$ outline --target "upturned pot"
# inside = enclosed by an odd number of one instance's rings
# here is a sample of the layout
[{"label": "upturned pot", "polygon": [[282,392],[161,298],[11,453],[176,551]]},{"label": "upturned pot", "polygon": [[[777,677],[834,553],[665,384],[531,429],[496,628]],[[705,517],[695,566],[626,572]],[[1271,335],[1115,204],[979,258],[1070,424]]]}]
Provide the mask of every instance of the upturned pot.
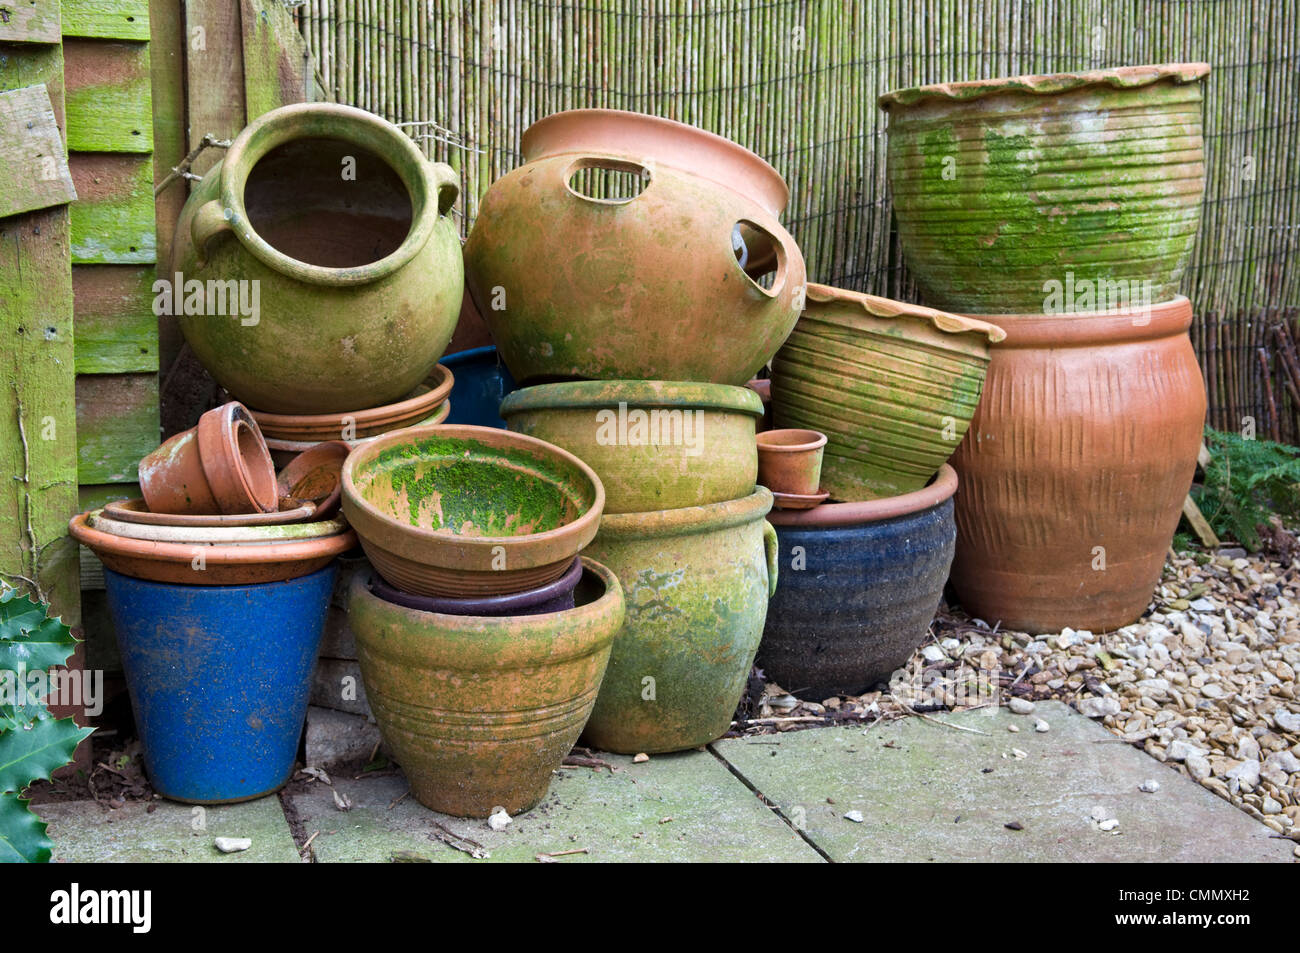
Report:
[{"label": "upturned pot", "polygon": [[230,402],[204,413],[195,427],[173,436],[143,458],[138,465],[138,477],[143,496],[150,510],[161,513],[206,515],[269,512],[276,510],[278,499],[274,466],[267,446],[256,423],[240,403]]},{"label": "upturned pot", "polygon": [[404,132],[377,116],[343,104],[294,104],[267,112],[244,129],[188,199],[177,225],[171,260],[173,310],[195,355],[233,396],[263,411],[287,414],[316,414],[372,407],[401,399],[423,380],[447,346],[459,315],[463,286],[463,265],[457,229],[448,215],[458,193],[458,178],[449,166],[429,162]]},{"label": "upturned pot", "polygon": [[488,427],[436,426],[405,429],[377,437],[351,453],[343,467],[343,511],[361,539],[368,558],[386,582],[416,595],[462,598],[510,594],[542,586],[561,577],[597,531],[606,496],[600,480],[591,468],[571,453],[536,438]]},{"label": "upturned pot", "polygon": [[775,492],[798,495],[814,495],[819,492],[822,463],[827,437],[818,431],[797,429],[779,429],[762,432],[756,436],[759,482]]},{"label": "upturned pot", "polygon": [[958,537],[951,582],[965,610],[991,624],[1032,633],[1059,632],[1063,627],[1108,631],[1135,621],[1146,608],[1157,583],[1193,477],[1207,409],[1204,382],[1187,332],[1193,315],[1188,299],[1182,297],[1149,309],[1102,316],[999,316],[1007,340],[995,346],[983,397],[970,429],[952,461],[963,483],[955,505]]},{"label": "upturned pot", "polygon": [[954,554],[956,531],[953,516],[953,496],[959,483],[954,469],[944,464],[935,480],[923,489],[895,497],[855,503],[827,504],[805,512],[774,510],[767,519],[776,527],[783,579],[770,603],[757,663],[767,676],[790,692],[818,701],[835,694],[857,694],[890,677],[924,640],[941,598]]},{"label": "upturned pot", "polygon": [[1068,282],[1077,290],[1107,288],[1113,308],[1168,300],[1176,295],[1198,227],[1204,183],[1200,81],[1209,73],[1207,64],[1172,64],[940,84],[885,93],[878,102],[889,113],[888,172],[899,238],[909,270],[928,304],[956,311],[987,314],[1083,311],[1092,305],[1049,304]]},{"label": "upturned pot", "polygon": [[662,752],[691,748],[714,740],[726,732],[746,684],[762,633],[769,598],[777,585],[776,534],[764,518],[772,507],[772,494],[758,486],[744,498],[702,506],[647,513],[613,514],[602,518],[600,532],[585,552],[611,568],[622,582],[627,605],[627,618],[614,644],[608,672],[583,737],[594,747],[619,753]]},{"label": "upturned pot", "polygon": [[775,359],[772,368],[773,417],[776,427],[813,429],[827,435],[820,486],[836,501],[850,502],[897,496],[923,488],[959,445],[977,405],[989,359],[989,346],[1003,337],[1002,329],[986,322],[875,296],[814,284],[808,286],[805,313]]},{"label": "upturned pot", "polygon": [[201,586],[165,584],[128,577],[110,569],[105,572],[105,588],[148,776],[153,788],[169,799],[197,803],[239,802],[272,793],[290,779],[307,709],[310,682],[336,572],[332,564],[298,578],[256,585]]},{"label": "upturned pot", "polygon": [[624,598],[616,576],[607,568],[584,557],[585,575],[578,588],[575,609],[542,615],[491,618],[423,612],[382,600],[371,591],[365,572],[353,577],[348,610],[367,696],[382,735],[404,771],[417,800],[429,808],[456,816],[485,817],[498,805],[512,815],[531,809],[545,796],[552,775],[576,741],[592,709],[610,654],[610,646],[624,618]]},{"label": "upturned pot", "polygon": [[514,392],[501,403],[501,413],[510,429],[563,447],[590,465],[600,477],[606,492],[605,513],[647,512],[724,502],[749,494],[756,482],[755,428],[762,415],[762,399],[748,388],[704,383],[640,380],[636,381],[588,381],[539,385]]},{"label": "upturned pot", "polygon": [[[777,219],[789,198],[785,183],[771,166],[744,148],[703,130],[662,118],[607,109],[585,109],[553,114],[528,127],[520,141],[525,164],[494,182],[484,196],[465,250],[467,285],[514,379],[525,385],[578,378],[701,381],[742,385],[771,358],[798,317],[796,302],[805,280],[803,255]],[[624,177],[627,188],[615,198],[600,189],[598,180]]]}]

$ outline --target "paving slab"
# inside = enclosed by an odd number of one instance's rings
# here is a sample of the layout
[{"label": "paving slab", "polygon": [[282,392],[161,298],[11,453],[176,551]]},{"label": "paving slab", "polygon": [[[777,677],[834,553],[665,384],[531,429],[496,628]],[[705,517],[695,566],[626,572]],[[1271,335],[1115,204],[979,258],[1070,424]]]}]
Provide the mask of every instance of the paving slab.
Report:
[{"label": "paving slab", "polygon": [[[116,810],[94,801],[59,802],[36,805],[36,812],[49,823],[48,833],[55,843],[54,861],[87,863],[114,862],[274,862],[299,863],[300,858],[278,797],[271,796],[248,802],[216,806],[193,806],[166,801],[128,802]],[[213,844],[218,836],[251,838],[253,844],[247,851],[223,855]]]},{"label": "paving slab", "polygon": [[556,862],[619,861],[817,862],[823,859],[709,752],[657,756],[640,765],[617,755],[600,755],[616,769],[566,768],[557,772],[546,798],[532,811],[519,815],[505,831],[492,831],[483,820],[456,819],[427,810],[409,795],[394,805],[408,789],[401,774],[355,780],[334,778],[335,787],[353,801],[350,811],[338,811],[329,787],[317,781],[289,795],[308,836],[319,830],[311,846],[318,862],[389,862],[395,854],[437,862],[471,861],[471,856],[445,844],[432,834],[436,823],[487,848],[491,861],[536,862],[536,855],[585,848],[589,852],[559,857]]},{"label": "paving slab", "polygon": [[[977,861],[1032,862],[1226,862],[1291,861],[1293,845],[1206,789],[1116,739],[1102,727],[1058,702],[1047,702],[1025,717],[1000,708],[932,716],[988,734],[956,730],[913,717],[872,728],[821,729],[717,742],[712,747],[834,861],[876,862]],[[1103,832],[1090,816],[1096,806],[1120,822],[1114,833]],[[1161,788],[1150,795],[1138,786],[1151,777]],[[1049,723],[1048,733],[1034,732],[1037,717]],[[859,824],[844,817],[854,809],[863,815]]]}]

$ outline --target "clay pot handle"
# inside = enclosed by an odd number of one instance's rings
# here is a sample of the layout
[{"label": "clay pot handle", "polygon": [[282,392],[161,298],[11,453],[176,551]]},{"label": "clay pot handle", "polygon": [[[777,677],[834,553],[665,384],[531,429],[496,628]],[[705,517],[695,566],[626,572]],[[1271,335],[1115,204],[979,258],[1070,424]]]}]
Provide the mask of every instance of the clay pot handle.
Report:
[{"label": "clay pot handle", "polygon": [[432,163],[431,176],[437,188],[438,202],[438,211],[441,216],[449,213],[459,194],[460,188],[460,176],[448,164],[436,162]]},{"label": "clay pot handle", "polygon": [[[752,267],[774,256],[775,273],[771,288],[764,288],[751,278],[755,286],[768,298],[775,299],[784,292],[789,262],[800,260],[801,255],[791,236],[774,222],[774,227],[749,219],[742,219],[733,225],[729,243],[735,265],[748,276],[747,265]],[[744,243],[744,229],[760,234],[770,241],[774,247],[774,253],[756,254]]]},{"label": "clay pot handle", "polygon": [[226,217],[225,209],[219,200],[212,200],[199,207],[191,222],[190,231],[199,266],[207,265],[207,244],[221,232],[234,232],[231,223]]},{"label": "clay pot handle", "polygon": [[764,543],[767,565],[769,598],[774,596],[777,588],[778,580],[778,570],[779,548],[778,537],[772,524],[764,520],[763,524]]}]

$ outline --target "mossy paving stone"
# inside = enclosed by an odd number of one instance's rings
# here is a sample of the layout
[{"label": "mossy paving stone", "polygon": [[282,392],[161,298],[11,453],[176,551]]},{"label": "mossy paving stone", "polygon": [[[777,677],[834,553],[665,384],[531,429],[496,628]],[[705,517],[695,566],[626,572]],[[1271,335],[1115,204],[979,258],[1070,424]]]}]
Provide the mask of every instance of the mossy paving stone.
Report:
[{"label": "mossy paving stone", "polygon": [[[984,735],[942,727],[918,717],[870,728],[821,729],[718,742],[713,746],[752,786],[761,791],[793,822],[803,820],[805,835],[835,861],[993,861],[1076,862],[1099,861],[1290,861],[1292,843],[1270,838],[1272,831],[1198,785],[1128,745],[1059,702],[1039,703],[1031,716],[1017,716],[1002,708],[929,716],[989,733]],[[1089,816],[1096,805],[1120,821],[1116,833],[1100,832]],[[1160,790],[1150,795],[1137,790],[1148,777],[1160,782]],[[1047,734],[1033,731],[1038,717],[1050,723]],[[843,817],[855,809],[864,816],[860,824]],[[1019,761],[1010,755],[1015,747],[1029,756]]]},{"label": "mossy paving stone", "polygon": [[[180,862],[301,862],[278,797],[273,795],[253,801],[235,804],[202,807],[166,801],[129,801],[116,810],[94,801],[55,802],[36,806],[37,813],[49,823],[48,833],[55,843],[54,861],[84,863],[121,862],[173,863]],[[242,852],[224,855],[213,845],[216,837],[250,838],[253,846]],[[150,804],[156,805],[152,813],[147,812]]]},{"label": "mossy paving stone", "polygon": [[492,831],[484,820],[452,818],[423,808],[410,794],[389,809],[408,787],[401,774],[354,780],[336,777],[333,785],[354,802],[350,812],[338,812],[329,788],[317,782],[291,796],[307,837],[320,830],[311,846],[317,862],[389,862],[395,854],[437,862],[471,861],[469,856],[434,837],[435,823],[488,849],[491,861],[536,862],[537,855],[586,848],[588,853],[557,857],[554,862],[673,861],[764,862],[819,861],[816,853],[709,752],[654,756],[648,763],[632,764],[631,758],[608,754],[595,755],[616,768],[561,768],[544,800],[531,811],[517,816],[505,831]]}]

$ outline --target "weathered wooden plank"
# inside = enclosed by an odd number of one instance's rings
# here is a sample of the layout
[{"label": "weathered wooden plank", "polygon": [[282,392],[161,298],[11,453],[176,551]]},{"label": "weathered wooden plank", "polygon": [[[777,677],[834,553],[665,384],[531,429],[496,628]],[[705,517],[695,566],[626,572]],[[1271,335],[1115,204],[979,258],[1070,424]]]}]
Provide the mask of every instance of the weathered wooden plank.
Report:
[{"label": "weathered wooden plank", "polygon": [[0,42],[59,44],[60,40],[60,0],[11,0],[0,6]]},{"label": "weathered wooden plank", "polygon": [[78,265],[73,268],[76,370],[78,374],[137,372],[154,372],[158,370],[158,319],[152,311],[154,269],[131,266],[101,265]]},{"label": "weathered wooden plank", "polygon": [[[186,135],[184,77],[186,36],[181,16],[181,5],[175,0],[150,0],[150,52],[152,87],[155,188],[182,161],[189,150]],[[155,214],[158,261],[164,274],[169,259],[173,230],[189,192],[185,180],[176,178],[155,197]],[[159,360],[164,382],[183,344],[183,338],[175,318],[167,316],[159,319]],[[165,405],[168,399],[165,384],[161,398]]]},{"label": "weathered wooden plank", "polygon": [[[246,122],[240,6],[230,0],[185,0],[185,22],[188,35],[186,58],[188,113],[188,147],[193,150],[209,134],[219,139],[230,139],[237,135]],[[196,159],[191,170],[201,176],[221,159],[221,149],[208,149]]]},{"label": "weathered wooden plank", "polygon": [[[137,483],[84,485],[78,488],[79,510],[83,512],[100,508],[110,501],[130,499],[140,497],[140,489]],[[103,563],[88,549],[80,546],[80,587],[83,592],[83,611],[85,607],[84,593],[88,590],[102,590],[104,586]],[[102,629],[104,620],[100,618],[85,617],[84,622],[87,632],[88,641],[93,641]]]},{"label": "weathered wooden plank", "polygon": [[70,38],[64,42],[67,133],[68,147],[70,151],[148,153],[153,149],[153,130],[149,44]]},{"label": "weathered wooden plank", "polygon": [[78,456],[78,481],[84,484],[136,482],[139,459],[159,445],[157,376],[153,374],[80,375],[76,381],[76,408]]},{"label": "weathered wooden plank", "polygon": [[62,0],[62,32],[64,36],[83,37],[144,41],[150,39],[150,5],[148,0]]},{"label": "weathered wooden plank", "polygon": [[70,208],[72,228],[72,255],[74,263],[118,264],[153,263],[156,253],[152,188],[153,172],[151,157],[143,156],[84,153],[73,153],[69,160],[78,199]]},{"label": "weathered wooden plank", "polygon": [[57,125],[62,129],[64,124],[64,105],[63,60],[62,47],[57,45],[17,44],[0,42],[0,91],[8,91],[35,85],[45,85],[52,105]]},{"label": "weathered wooden plank", "polygon": [[306,48],[288,10],[283,5],[265,0],[241,0],[240,5],[243,46],[243,68],[246,114],[249,121],[271,110],[287,104],[305,101],[307,88],[304,79],[310,74],[305,68],[308,62]]},{"label": "weathered wooden plank", "polygon": [[0,217],[70,203],[76,196],[62,140],[48,92],[43,84],[0,93],[0,169],[3,169],[8,188],[0,191]]}]

